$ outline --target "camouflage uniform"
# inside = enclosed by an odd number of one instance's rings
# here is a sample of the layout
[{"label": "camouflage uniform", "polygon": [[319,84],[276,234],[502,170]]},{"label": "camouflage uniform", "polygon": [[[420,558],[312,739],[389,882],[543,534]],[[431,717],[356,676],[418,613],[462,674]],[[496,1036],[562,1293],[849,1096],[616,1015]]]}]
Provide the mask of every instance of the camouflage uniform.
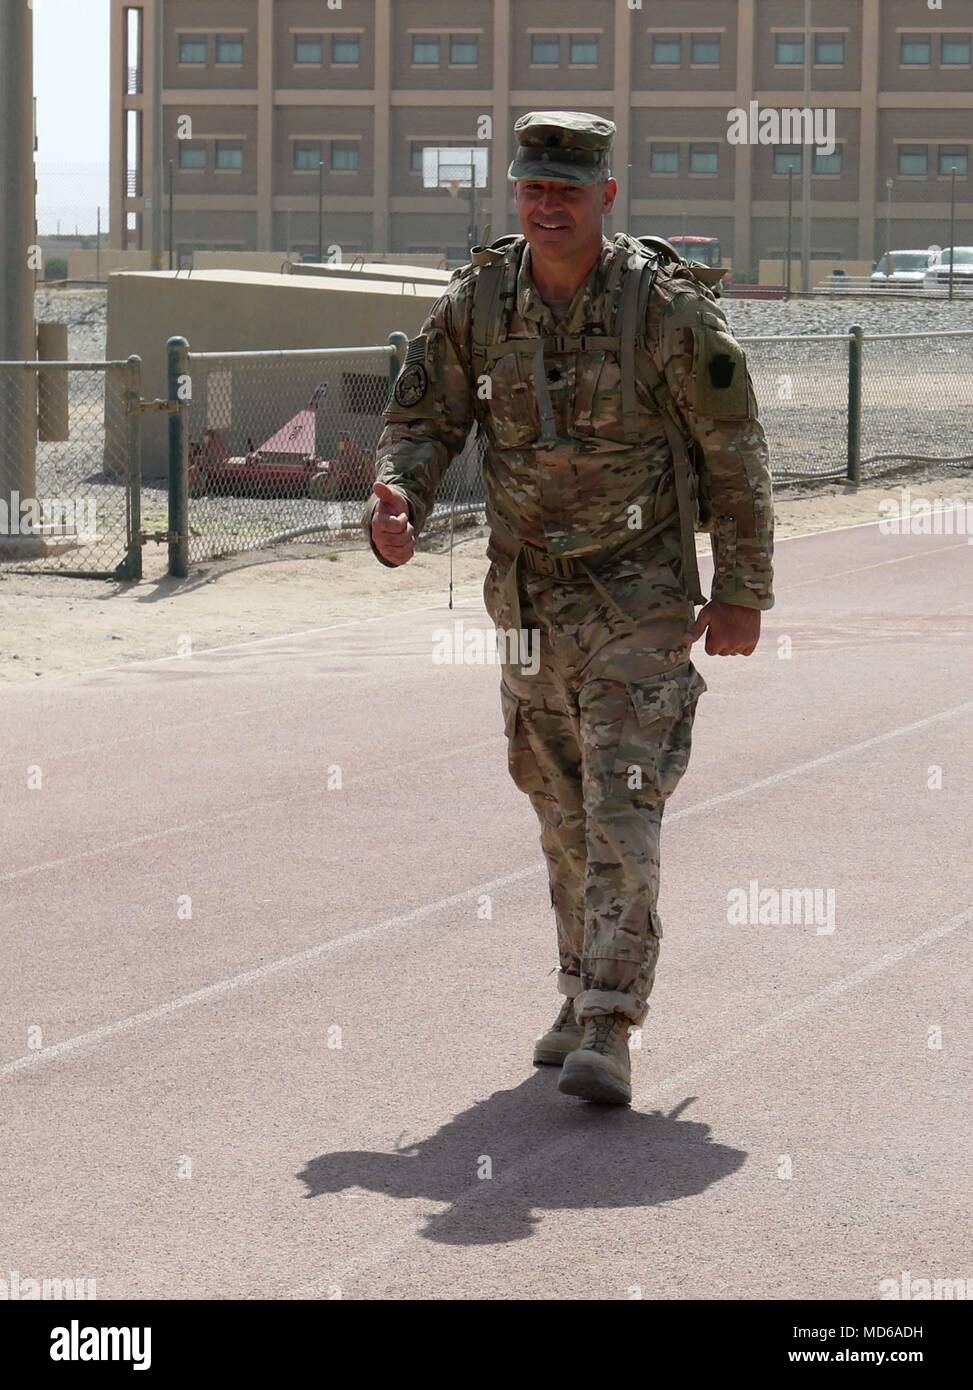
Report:
[{"label": "camouflage uniform", "polygon": [[[621,236],[603,242],[601,256],[559,323],[532,283],[530,250],[519,238],[483,252],[455,276],[414,341],[386,411],[378,477],[406,494],[416,534],[422,530],[447,464],[463,447],[474,420],[486,435],[485,486],[490,536],[484,601],[497,628],[540,629],[540,669],[533,675],[505,660],[500,688],[510,773],[537,812],[557,924],[561,993],[576,997],[577,1020],[615,1012],[641,1022],[652,986],[662,930],[658,910],[660,828],[665,803],[687,768],[696,700],[706,688],[684,639],[698,599],[692,528],[709,520],[715,563],[712,598],[763,610],[772,606],[772,504],[767,448],[745,362],[711,290],[682,262],[657,265],[635,336],[635,390],[626,392],[618,332],[620,286],[639,244]],[[614,127],[597,117],[550,113],[521,119],[528,129],[511,177],[584,177],[603,168],[579,136],[594,129],[594,154],[607,149]],[[498,266],[497,314],[487,332],[473,299],[483,266]],[[689,517],[673,463],[684,438],[696,444]],[[531,164],[531,121],[545,138],[541,163]],[[564,134],[551,157],[551,128]],[[374,498],[364,518],[369,537]]]}]

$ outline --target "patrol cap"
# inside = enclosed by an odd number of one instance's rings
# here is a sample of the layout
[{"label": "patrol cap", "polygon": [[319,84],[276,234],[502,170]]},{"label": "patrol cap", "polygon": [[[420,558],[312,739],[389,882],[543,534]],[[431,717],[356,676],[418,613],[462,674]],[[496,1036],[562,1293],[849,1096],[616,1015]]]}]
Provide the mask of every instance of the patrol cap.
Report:
[{"label": "patrol cap", "polygon": [[529,112],[517,120],[513,130],[518,139],[517,153],[508,170],[509,180],[560,180],[584,184],[597,182],[610,175],[610,153],[616,130],[614,121],[588,113],[569,111]]}]

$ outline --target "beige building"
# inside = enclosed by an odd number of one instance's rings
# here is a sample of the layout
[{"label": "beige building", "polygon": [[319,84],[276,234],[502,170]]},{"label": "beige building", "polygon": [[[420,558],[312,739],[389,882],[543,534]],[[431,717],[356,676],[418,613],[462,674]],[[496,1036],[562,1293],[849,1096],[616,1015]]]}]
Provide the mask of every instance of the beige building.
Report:
[{"label": "beige building", "polygon": [[[951,170],[956,169],[956,243],[973,244],[970,155],[973,142],[973,0],[955,0],[935,9],[918,0],[813,0],[809,45],[811,106],[834,115],[834,152],[789,143],[783,130],[775,142],[729,140],[732,112],[804,106],[804,0],[516,0],[112,0],[111,246],[151,248],[156,112],[162,109],[162,166],[172,166],[173,243],[181,257],[198,248],[315,253],[320,238],[349,257],[361,251],[442,252],[463,259],[471,220],[470,194],[423,188],[423,147],[484,144],[489,148],[489,186],[477,195],[477,231],[499,235],[515,227],[507,175],[515,118],[532,108],[582,108],[611,117],[618,125],[614,171],[620,185],[614,229],[718,237],[725,257],[741,270],[784,252],[789,167],[797,213],[801,194],[800,160],[811,158],[812,246],[815,257],[871,260],[887,247],[921,247],[948,240]],[[157,99],[156,6],[163,3],[161,108]]]}]

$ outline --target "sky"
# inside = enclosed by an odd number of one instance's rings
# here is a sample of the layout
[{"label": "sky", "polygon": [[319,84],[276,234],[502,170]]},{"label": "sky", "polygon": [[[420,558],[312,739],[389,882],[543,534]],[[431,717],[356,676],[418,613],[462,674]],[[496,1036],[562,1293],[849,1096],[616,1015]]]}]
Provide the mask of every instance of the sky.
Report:
[{"label": "sky", "polygon": [[34,24],[34,77],[38,130],[38,221],[40,233],[55,232],[58,220],[62,231],[73,232],[76,223],[82,232],[95,231],[97,206],[102,206],[102,226],[107,229],[108,211],[109,112],[109,0],[33,0]]}]

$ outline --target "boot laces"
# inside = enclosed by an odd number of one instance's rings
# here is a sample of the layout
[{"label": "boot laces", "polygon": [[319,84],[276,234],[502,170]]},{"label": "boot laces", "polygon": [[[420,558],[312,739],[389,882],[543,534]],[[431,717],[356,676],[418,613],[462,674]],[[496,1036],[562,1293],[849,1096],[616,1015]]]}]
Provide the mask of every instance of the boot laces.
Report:
[{"label": "boot laces", "polygon": [[617,1044],[618,1038],[616,1032],[620,1022],[624,1025],[628,1021],[615,1014],[596,1016],[588,1020],[593,1029],[593,1033],[590,1044],[591,1048],[605,1054],[611,1053]]},{"label": "boot laces", "polygon": [[559,1031],[576,1028],[578,1026],[574,1014],[574,998],[566,998],[553,1027],[552,1031]]}]

